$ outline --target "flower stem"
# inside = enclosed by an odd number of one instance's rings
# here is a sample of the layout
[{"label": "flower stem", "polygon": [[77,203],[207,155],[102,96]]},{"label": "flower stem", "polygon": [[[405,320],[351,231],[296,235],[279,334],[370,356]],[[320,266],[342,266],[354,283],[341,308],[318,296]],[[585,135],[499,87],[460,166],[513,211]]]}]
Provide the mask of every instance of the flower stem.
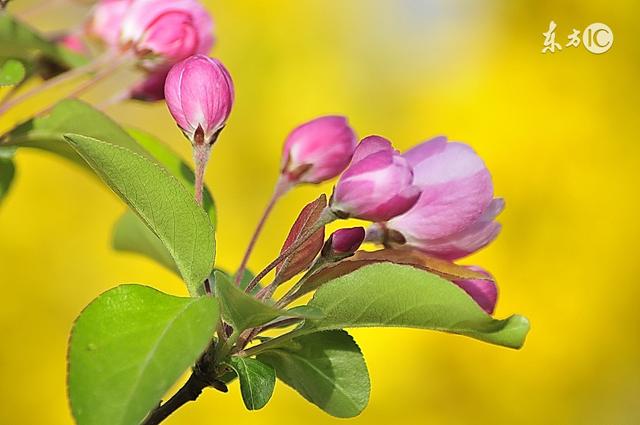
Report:
[{"label": "flower stem", "polygon": [[327,263],[323,257],[319,257],[318,259],[311,267],[294,286],[289,289],[286,294],[282,296],[278,302],[274,306],[277,308],[284,308],[296,299],[298,290],[301,288],[308,279]]},{"label": "flower stem", "polygon": [[239,352],[237,353],[244,357],[250,357],[260,353],[266,350],[277,347],[297,336],[295,331],[284,334],[268,340],[258,345],[253,346]]},{"label": "flower stem", "polygon": [[197,204],[202,206],[203,204],[204,177],[212,146],[206,143],[198,143],[194,145],[193,153],[195,168],[194,197]]},{"label": "flower stem", "polygon": [[[46,81],[42,84],[4,104],[0,109],[0,115],[3,115],[7,111],[12,108],[36,95],[83,75],[97,71],[105,64],[115,62],[120,64],[120,61],[113,61],[113,56],[108,54],[94,60],[94,61],[82,66],[70,70]],[[112,71],[116,68],[110,66],[108,70]]]},{"label": "flower stem", "polygon": [[314,235],[316,231],[339,218],[335,214],[328,206],[322,212],[317,222],[295,241],[291,246],[284,251],[274,260],[268,265],[257,275],[253,279],[246,288],[245,292],[250,292],[266,275],[280,264],[289,256],[302,246],[310,237]]},{"label": "flower stem", "polygon": [[241,281],[249,259],[252,252],[255,246],[259,236],[262,231],[267,220],[278,200],[291,189],[292,183],[285,177],[281,176],[278,181],[272,196],[266,207],[249,243],[235,277],[235,284],[238,285]]}]

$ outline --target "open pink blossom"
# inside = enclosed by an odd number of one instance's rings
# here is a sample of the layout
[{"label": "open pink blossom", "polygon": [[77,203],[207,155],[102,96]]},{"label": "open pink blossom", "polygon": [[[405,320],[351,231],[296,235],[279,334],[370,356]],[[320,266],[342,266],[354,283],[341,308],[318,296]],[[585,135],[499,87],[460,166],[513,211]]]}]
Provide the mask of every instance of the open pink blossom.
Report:
[{"label": "open pink blossom", "polygon": [[120,46],[121,33],[123,20],[127,12],[134,0],[100,0],[95,6],[90,19],[87,25],[87,32],[91,35],[100,39],[108,46],[112,49],[118,49]]},{"label": "open pink blossom", "polygon": [[420,194],[420,190],[414,183],[413,170],[408,161],[392,148],[390,142],[382,143],[379,137],[370,137],[363,140],[358,146],[354,154],[355,159],[341,177],[337,183],[331,205],[332,209],[338,216],[353,217],[376,222],[384,222],[409,210],[416,202]]},{"label": "open pink blossom", "polygon": [[197,0],[133,0],[127,10],[121,25],[120,44],[127,48],[130,44],[140,56],[156,58],[146,62],[151,67],[175,63],[197,53],[207,54],[214,44],[213,29],[213,21],[204,7]]},{"label": "open pink blossom", "polygon": [[502,226],[494,220],[504,208],[505,204],[503,198],[495,198],[489,205],[478,219],[467,227],[460,231],[448,236],[439,239],[416,241],[410,243],[425,252],[443,259],[453,260],[465,257],[483,248],[493,241],[499,235]]},{"label": "open pink blossom", "polygon": [[230,75],[222,63],[216,59],[201,55],[196,55],[186,59],[171,68],[165,82],[165,96],[168,107],[177,124],[192,142],[196,142],[196,132],[201,131],[205,142],[209,144],[214,142],[219,131],[224,127],[229,116],[234,102],[234,86]]},{"label": "open pink blossom", "polygon": [[490,174],[481,158],[466,144],[454,142],[449,142],[443,137],[439,137],[411,149],[402,156],[414,167],[415,183],[422,191],[419,201],[409,211],[388,221],[385,227],[402,235],[407,244],[442,258],[455,259],[469,254],[483,247],[496,237],[501,227],[493,221],[505,205],[502,200],[493,200],[493,188]]},{"label": "open pink blossom", "polygon": [[340,174],[348,166],[357,142],[357,137],[346,118],[341,116],[324,116],[305,123],[293,130],[287,138],[284,145],[282,165],[282,173],[290,183],[302,182],[307,183],[319,183],[333,178]]},{"label": "open pink blossom", "polygon": [[[452,281],[465,291],[470,296],[471,296],[482,309],[489,314],[493,314],[497,301],[498,293],[498,289],[495,283],[491,280],[471,279],[467,280],[458,280]],[[477,266],[468,266],[469,269],[487,276],[491,278],[491,275],[483,269]]]}]

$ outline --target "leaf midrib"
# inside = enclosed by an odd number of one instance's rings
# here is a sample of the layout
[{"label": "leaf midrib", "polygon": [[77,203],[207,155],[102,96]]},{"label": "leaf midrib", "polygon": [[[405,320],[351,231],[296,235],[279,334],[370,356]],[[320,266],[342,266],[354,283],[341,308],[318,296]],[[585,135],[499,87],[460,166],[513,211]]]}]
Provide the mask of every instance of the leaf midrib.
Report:
[{"label": "leaf midrib", "polygon": [[130,405],[133,398],[133,394],[135,394],[142,380],[143,375],[150,363],[153,356],[156,352],[160,344],[166,335],[176,322],[191,306],[200,301],[199,299],[193,299],[193,301],[189,301],[185,306],[180,309],[177,313],[167,324],[147,355],[141,367],[135,382],[130,392],[121,417],[118,423],[122,423],[123,418],[128,414]]},{"label": "leaf midrib", "polygon": [[248,390],[252,405],[253,406],[250,407],[255,408],[256,404],[256,401],[253,393],[253,389],[252,380],[250,376],[249,369],[247,365],[245,360],[241,358],[239,358],[241,366],[242,367],[244,368],[244,375],[247,382]]},{"label": "leaf midrib", "polygon": [[270,352],[277,353],[282,356],[288,355],[297,359],[306,364],[318,373],[321,377],[335,388],[339,390],[343,395],[352,405],[357,412],[361,410],[357,404],[348,394],[344,388],[335,381],[330,379],[322,370],[318,368],[312,363],[307,359],[292,352],[276,349]]}]

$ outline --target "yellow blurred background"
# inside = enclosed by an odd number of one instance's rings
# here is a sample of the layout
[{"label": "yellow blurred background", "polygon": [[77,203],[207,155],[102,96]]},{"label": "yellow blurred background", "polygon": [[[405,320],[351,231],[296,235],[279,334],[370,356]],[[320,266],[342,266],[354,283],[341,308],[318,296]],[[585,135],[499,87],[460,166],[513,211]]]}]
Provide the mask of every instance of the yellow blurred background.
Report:
[{"label": "yellow blurred background", "polygon": [[[501,292],[496,316],[521,313],[529,317],[533,327],[523,350],[514,351],[451,335],[409,330],[353,330],[366,357],[372,380],[371,404],[352,424],[640,424],[640,335],[637,316],[640,291],[637,247],[640,236],[638,221],[640,170],[639,120],[640,100],[640,2],[630,1],[299,0],[206,1],[216,20],[219,42],[213,53],[229,66],[237,88],[237,102],[230,121],[216,147],[207,178],[219,207],[218,265],[234,270],[276,179],[282,141],[293,126],[323,113],[347,114],[361,137],[375,132],[390,137],[401,150],[439,133],[471,144],[486,161],[493,174],[497,194],[507,199],[501,237],[488,249],[462,262],[483,265],[497,277]],[[75,316],[98,294],[120,283],[141,282],[174,294],[186,294],[178,278],[144,258],[112,252],[109,246],[111,227],[125,206],[84,171],[45,153],[23,150],[17,156],[18,175],[11,193],[0,208],[0,337],[0,424],[71,424],[65,389],[65,360],[67,337]],[[259,413],[245,412],[236,382],[227,395],[208,390],[200,400],[180,410],[166,424],[329,424],[337,422],[279,382],[272,402]],[[113,106],[106,111],[120,122],[152,132],[189,159],[189,147],[162,104],[148,105],[130,103]],[[279,204],[250,262],[256,270],[273,258],[300,207],[331,185],[299,188]],[[594,21],[610,25],[615,37],[613,48],[603,55],[593,55],[581,47],[552,54],[540,54],[550,19],[558,23],[557,39],[564,44],[573,27],[581,30]],[[46,30],[61,28],[77,16],[61,10],[33,15],[29,21]]]}]

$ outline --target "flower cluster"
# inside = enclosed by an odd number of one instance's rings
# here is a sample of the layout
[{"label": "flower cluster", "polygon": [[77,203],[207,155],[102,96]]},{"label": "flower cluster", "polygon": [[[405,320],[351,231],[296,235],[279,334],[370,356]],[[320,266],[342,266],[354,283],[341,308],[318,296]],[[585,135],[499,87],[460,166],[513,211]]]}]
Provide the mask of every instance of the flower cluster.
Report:
[{"label": "flower cluster", "polygon": [[[500,225],[494,220],[504,207],[503,199],[494,199],[490,173],[481,158],[467,145],[438,137],[423,143],[404,153],[396,151],[390,141],[380,136],[365,137],[360,141],[344,116],[323,116],[303,124],[293,130],[285,140],[277,196],[302,183],[316,184],[339,177],[329,207],[337,218],[356,218],[372,222],[366,231],[366,241],[390,247],[408,246],[440,259],[453,261],[471,254],[489,244],[499,233]],[[96,6],[86,28],[88,34],[98,39],[112,52],[133,52],[149,74],[146,80],[131,88],[130,97],[147,100],[166,99],[169,110],[180,128],[193,144],[197,178],[202,181],[211,146],[226,123],[234,103],[234,86],[229,73],[221,62],[206,55],[214,44],[212,19],[196,0],[102,0]],[[488,311],[492,312],[496,302],[497,291],[492,279],[455,281]],[[346,235],[358,236],[358,232],[346,232],[333,238],[336,253],[353,245],[344,240]],[[75,39],[63,40],[70,48],[80,49]]]},{"label": "flower cluster", "polygon": [[[390,141],[380,136],[365,137],[358,144],[356,134],[344,116],[324,116],[302,124],[291,132],[284,144],[280,181],[287,189],[302,183],[321,183],[339,176],[328,208],[338,219],[355,218],[372,222],[366,232],[366,241],[390,247],[407,246],[444,260],[456,260],[476,252],[491,242],[499,233],[500,225],[494,220],[504,207],[504,200],[494,197],[491,176],[484,162],[468,145],[440,137],[424,142],[404,153],[395,150]],[[228,118],[233,102],[233,87],[228,73],[217,60],[195,55],[176,65],[169,74],[165,90],[168,106],[178,125],[193,143],[199,130],[206,141],[213,140]],[[494,311],[498,290],[491,279],[478,280],[454,281],[490,313]],[[346,231],[332,236],[327,253],[354,253],[363,241],[358,232]]]}]

